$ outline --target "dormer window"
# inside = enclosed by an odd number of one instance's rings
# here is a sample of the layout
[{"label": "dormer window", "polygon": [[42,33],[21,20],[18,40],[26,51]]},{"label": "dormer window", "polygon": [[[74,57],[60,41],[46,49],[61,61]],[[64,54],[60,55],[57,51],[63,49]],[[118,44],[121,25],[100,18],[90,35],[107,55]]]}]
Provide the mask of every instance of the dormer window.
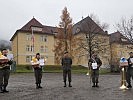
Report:
[{"label": "dormer window", "polygon": [[76,28],[76,33],[79,33],[80,32],[80,28]]},{"label": "dormer window", "polygon": [[42,32],[42,28],[38,27],[31,27],[32,31],[35,31]]},{"label": "dormer window", "polygon": [[126,42],[128,40],[121,38],[121,41]]}]

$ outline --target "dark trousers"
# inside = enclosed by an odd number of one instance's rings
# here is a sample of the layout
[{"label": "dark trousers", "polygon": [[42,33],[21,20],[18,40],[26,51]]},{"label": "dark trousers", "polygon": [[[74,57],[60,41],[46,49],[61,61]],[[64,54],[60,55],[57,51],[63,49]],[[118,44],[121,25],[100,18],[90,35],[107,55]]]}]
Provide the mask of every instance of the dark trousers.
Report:
[{"label": "dark trousers", "polygon": [[65,83],[67,80],[67,75],[68,77],[68,81],[71,82],[71,70],[63,70],[63,79]]},{"label": "dark trousers", "polygon": [[5,89],[7,87],[10,74],[10,69],[0,69],[0,88],[4,87]]},{"label": "dark trousers", "polygon": [[91,74],[92,82],[94,83],[98,83],[99,74],[99,70],[91,70]]},{"label": "dark trousers", "polygon": [[133,80],[133,69],[128,69],[126,75],[126,80],[129,86],[130,84],[131,86],[131,76]]},{"label": "dark trousers", "polygon": [[40,68],[36,68],[38,69],[34,69],[35,76],[36,84],[40,84],[41,83],[42,75],[42,69]]}]

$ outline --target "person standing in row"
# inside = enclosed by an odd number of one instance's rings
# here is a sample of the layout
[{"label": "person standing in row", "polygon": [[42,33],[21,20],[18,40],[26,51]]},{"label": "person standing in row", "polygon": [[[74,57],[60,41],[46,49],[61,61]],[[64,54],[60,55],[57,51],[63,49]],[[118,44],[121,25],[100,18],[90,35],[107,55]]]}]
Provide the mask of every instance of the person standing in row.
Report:
[{"label": "person standing in row", "polygon": [[68,86],[66,84],[67,78],[67,74],[68,76],[69,87],[72,87],[71,82],[71,69],[72,61],[71,57],[70,57],[68,52],[66,51],[65,50],[64,55],[61,62],[63,69],[63,73],[64,87]]},{"label": "person standing in row", "polygon": [[131,76],[133,80],[133,52],[131,52],[129,53],[130,57],[126,60],[128,60],[128,65],[127,72],[126,76],[127,75],[126,79],[128,84],[127,88],[132,88],[131,81]]},{"label": "person standing in row", "polygon": [[43,66],[39,64],[41,63],[39,62],[40,60],[40,53],[37,53],[34,59],[35,60],[34,63],[36,63],[31,66],[34,68],[35,79],[36,81],[35,85],[36,83],[36,89],[42,88],[41,84],[42,74],[42,70]]},{"label": "person standing in row", "polygon": [[6,59],[5,60],[0,62],[0,93],[5,93],[6,91],[6,93],[10,91],[7,91],[6,87],[7,87],[10,74],[10,66],[12,63],[12,61],[7,58],[8,51],[5,49],[4,48],[1,52],[2,54]]},{"label": "person standing in row", "polygon": [[92,54],[91,60],[90,58],[89,60],[89,65],[88,63],[89,67],[90,71],[91,69],[90,73],[91,72],[90,74],[92,79],[93,85],[92,87],[99,87],[98,83],[99,75],[99,69],[102,64],[102,60],[101,62],[100,58],[98,58],[96,53]]}]

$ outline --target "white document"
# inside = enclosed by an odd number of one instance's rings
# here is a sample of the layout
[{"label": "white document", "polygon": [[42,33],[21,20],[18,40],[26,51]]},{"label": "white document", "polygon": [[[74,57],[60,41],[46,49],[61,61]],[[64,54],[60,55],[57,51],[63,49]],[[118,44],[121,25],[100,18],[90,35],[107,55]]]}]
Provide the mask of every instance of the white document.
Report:
[{"label": "white document", "polygon": [[13,60],[13,54],[8,54],[7,57],[9,60]]},{"label": "white document", "polygon": [[39,60],[40,66],[44,66],[44,59],[41,59]]},{"label": "white document", "polygon": [[131,63],[133,63],[133,58],[130,58]]},{"label": "white document", "polygon": [[92,69],[97,69],[97,63],[92,63]]}]

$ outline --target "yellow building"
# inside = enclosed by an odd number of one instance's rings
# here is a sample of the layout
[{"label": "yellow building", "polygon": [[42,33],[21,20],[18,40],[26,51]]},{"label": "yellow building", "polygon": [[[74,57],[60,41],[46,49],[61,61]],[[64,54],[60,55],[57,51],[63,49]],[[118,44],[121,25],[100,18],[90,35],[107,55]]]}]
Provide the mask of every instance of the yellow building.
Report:
[{"label": "yellow building", "polygon": [[[47,65],[52,65],[56,64],[55,61],[55,53],[53,52],[55,43],[55,35],[57,32],[56,27],[47,26],[43,25],[34,18],[33,18],[25,25],[20,29],[15,32],[11,39],[12,45],[12,52],[14,56],[14,58],[17,64],[21,65],[30,64],[31,58],[38,52],[40,53],[42,58],[47,58],[46,66]],[[133,51],[133,46],[125,37],[120,34],[122,33],[117,32],[110,35],[106,32],[105,32],[88,16],[80,21],[74,25],[73,30],[73,34],[74,32],[75,36],[80,37],[84,39],[86,38],[84,34],[86,29],[94,29],[99,31],[94,33],[96,33],[96,37],[94,38],[94,42],[99,43],[100,41],[102,50],[98,50],[98,54],[102,61],[103,62],[102,67],[110,67],[110,65],[117,66],[118,66],[119,62],[119,59],[123,56],[127,58],[129,56],[128,53],[132,51]],[[74,65],[80,65],[87,66],[88,62],[88,54],[85,50],[81,49],[74,57],[73,62]],[[92,24],[88,27],[86,26],[90,24],[88,23],[91,23]],[[78,43],[77,46],[78,48]]]},{"label": "yellow building", "polygon": [[11,39],[12,45],[12,52],[14,56],[14,58],[16,62],[16,63],[21,65],[21,64],[25,65],[26,64],[30,64],[30,62],[33,56],[38,52],[41,54],[41,58],[47,58],[47,60],[46,64],[48,64],[53,65],[54,63],[54,54],[53,50],[54,44],[54,35],[56,32],[56,28],[54,27],[49,26],[45,26],[43,25],[34,18],[32,19],[25,25],[20,29],[16,31],[14,35],[13,35]]},{"label": "yellow building", "polygon": [[[98,55],[102,61],[102,67],[106,68],[109,67],[110,67],[110,61],[111,57],[110,50],[110,44],[109,39],[110,37],[106,31],[105,32],[92,20],[89,16],[85,18],[80,21],[74,25],[73,30],[73,34],[74,32],[75,36],[82,38],[83,41],[85,42],[87,41],[86,36],[88,36],[88,39],[90,43],[90,47],[92,48],[91,52],[95,51],[98,52]],[[81,49],[79,52],[79,54],[77,54],[74,61],[78,64],[80,65],[87,66],[88,66],[88,62],[89,56],[87,49],[86,51],[84,46],[83,48],[85,49]],[[86,43],[82,43],[83,46],[83,44],[87,44],[85,46],[87,47],[88,44]],[[77,43],[77,47],[78,49],[78,45]],[[79,44],[81,45],[80,43]],[[93,45],[95,46],[92,46]]]},{"label": "yellow building", "polygon": [[119,61],[121,57],[123,57],[128,58],[129,56],[129,52],[133,52],[133,44],[119,32],[117,30],[117,32],[110,34],[110,38],[111,50],[111,65],[113,66],[117,66],[118,68],[119,64]]}]

